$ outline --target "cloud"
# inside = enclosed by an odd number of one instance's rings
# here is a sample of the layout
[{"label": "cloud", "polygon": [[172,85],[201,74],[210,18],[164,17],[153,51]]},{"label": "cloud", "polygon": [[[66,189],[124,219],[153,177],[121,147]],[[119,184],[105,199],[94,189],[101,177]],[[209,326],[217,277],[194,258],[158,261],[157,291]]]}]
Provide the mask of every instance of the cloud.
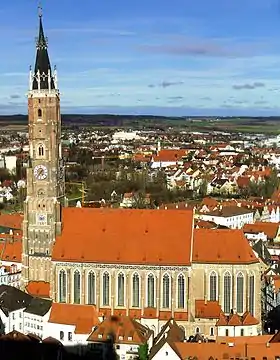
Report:
[{"label": "cloud", "polygon": [[179,85],[183,85],[185,83],[182,81],[164,81],[160,83],[156,85],[157,84],[149,84],[148,87],[153,88],[157,86],[157,87],[161,87],[165,88],[167,87]]},{"label": "cloud", "polygon": [[22,97],[18,94],[11,94],[10,97],[10,99],[18,99]]},{"label": "cloud", "polygon": [[198,38],[191,38],[183,36],[175,37],[171,43],[151,44],[147,44],[140,46],[140,50],[156,54],[162,54],[182,56],[216,57],[236,58],[240,58],[254,55],[264,48],[266,44],[254,42],[243,42],[237,43],[235,39],[220,39]]},{"label": "cloud", "polygon": [[200,100],[205,101],[211,101],[212,99],[210,97],[206,96],[205,97],[201,97]]},{"label": "cloud", "polygon": [[254,104],[257,105],[261,105],[268,104],[268,102],[264,100],[257,100],[259,101],[255,101]]},{"label": "cloud", "polygon": [[233,89],[238,90],[245,89],[249,90],[258,88],[265,87],[265,84],[261,82],[255,82],[251,84],[248,83],[244,84],[237,84],[232,86]]}]

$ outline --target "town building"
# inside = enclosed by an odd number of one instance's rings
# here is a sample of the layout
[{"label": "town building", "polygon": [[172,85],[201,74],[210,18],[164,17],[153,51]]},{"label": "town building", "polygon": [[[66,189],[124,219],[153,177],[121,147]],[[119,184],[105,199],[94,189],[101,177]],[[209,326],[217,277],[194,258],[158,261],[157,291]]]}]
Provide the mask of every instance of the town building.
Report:
[{"label": "town building", "polygon": [[[169,319],[175,319],[187,337],[198,332],[214,338],[218,333],[217,323],[222,315],[227,319],[226,327],[230,326],[230,317],[233,313],[238,319],[239,333],[258,334],[261,330],[261,265],[241,230],[233,230],[253,220],[253,211],[241,208],[233,214],[228,212],[228,216],[209,214],[207,220],[229,218],[222,224],[234,229],[194,229],[194,210],[155,210],[91,208],[78,208],[64,207],[64,165],[62,160],[61,141],[60,96],[58,88],[56,69],[52,72],[40,12],[35,70],[31,70],[28,97],[29,133],[30,156],[27,171],[27,195],[24,205],[23,231],[22,240],[8,242],[3,250],[7,261],[13,261],[22,253],[22,290],[41,294],[40,288],[49,289],[49,298],[53,300],[45,336],[54,336],[63,342],[84,342],[96,324],[86,322],[87,316],[69,322],[67,316],[59,319],[59,309],[75,306],[77,314],[84,309],[97,313],[98,317],[125,316],[136,320],[157,335]],[[182,162],[188,151],[177,150],[173,155],[174,163]],[[161,150],[153,162],[159,167],[165,164],[165,154]],[[44,320],[48,313],[45,308],[32,319],[37,324],[39,315]],[[207,318],[202,305],[208,302]],[[36,333],[45,332],[40,326],[36,325]],[[250,313],[248,324],[242,320]],[[80,334],[79,326],[88,326]]]}]

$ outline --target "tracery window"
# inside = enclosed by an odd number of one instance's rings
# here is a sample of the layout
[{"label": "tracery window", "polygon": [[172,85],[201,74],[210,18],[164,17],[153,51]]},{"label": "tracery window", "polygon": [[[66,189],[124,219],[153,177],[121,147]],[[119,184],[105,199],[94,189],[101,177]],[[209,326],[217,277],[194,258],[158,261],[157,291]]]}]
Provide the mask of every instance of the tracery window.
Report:
[{"label": "tracery window", "polygon": [[132,280],[132,306],[135,307],[139,307],[140,305],[140,279],[138,274],[134,274]]},{"label": "tracery window", "polygon": [[226,314],[230,313],[231,307],[231,286],[232,288],[231,280],[231,276],[229,272],[226,272],[224,276],[224,309],[223,309]]},{"label": "tracery window", "polygon": [[42,116],[42,111],[39,107],[38,112],[38,117],[41,118]]},{"label": "tracery window", "polygon": [[96,284],[95,275],[93,271],[90,271],[88,274],[88,304],[96,304],[95,295]]},{"label": "tracery window", "polygon": [[125,281],[124,274],[119,274],[118,277],[118,306],[124,306],[124,301]]},{"label": "tracery window", "polygon": [[185,306],[185,279],[183,275],[181,273],[178,277],[177,284],[178,298],[177,302],[178,301],[177,307],[180,308],[184,308]]},{"label": "tracery window", "polygon": [[80,272],[77,270],[75,270],[74,275],[74,303],[76,304],[80,304],[81,298],[81,279]]},{"label": "tracery window", "polygon": [[162,288],[163,292],[162,303],[162,307],[165,308],[169,308],[170,306],[170,279],[168,275],[166,273],[163,277],[163,281]]},{"label": "tracery window", "polygon": [[147,294],[148,298],[147,305],[149,307],[155,307],[155,280],[153,275],[151,274],[150,273],[148,277],[147,290]]},{"label": "tracery window", "polygon": [[66,301],[66,272],[63,270],[62,269],[59,273],[59,302],[61,303],[65,303]]},{"label": "tracery window", "polygon": [[237,313],[243,313],[243,308],[244,290],[244,277],[242,273],[241,272],[237,274],[236,293],[236,307]]},{"label": "tracery window", "polygon": [[215,271],[212,271],[210,275],[210,283],[209,300],[212,301],[216,301],[217,299],[217,275]]},{"label": "tracery window", "polygon": [[254,275],[250,275],[249,278],[249,311],[254,317],[255,300],[255,279]]},{"label": "tracery window", "polygon": [[110,290],[109,292],[110,286],[110,280],[109,275],[107,272],[103,274],[103,304],[104,306],[108,306],[109,304],[109,298]]}]

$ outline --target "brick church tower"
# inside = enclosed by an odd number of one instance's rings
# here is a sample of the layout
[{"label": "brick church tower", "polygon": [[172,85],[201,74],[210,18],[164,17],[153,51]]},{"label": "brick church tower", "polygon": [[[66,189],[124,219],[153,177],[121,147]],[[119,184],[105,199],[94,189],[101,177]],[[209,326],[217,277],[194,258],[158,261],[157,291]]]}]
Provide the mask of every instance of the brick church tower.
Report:
[{"label": "brick church tower", "polygon": [[30,69],[28,100],[28,111],[30,158],[27,173],[27,195],[24,205],[22,271],[22,288],[24,289],[29,281],[40,281],[51,282],[51,260],[52,248],[56,237],[61,231],[61,203],[64,197],[64,169],[62,157],[61,140],[60,96],[57,83],[57,75],[56,68],[52,71],[48,53],[48,43],[43,30],[41,9],[39,9],[39,33],[36,45],[36,58],[34,70]]}]

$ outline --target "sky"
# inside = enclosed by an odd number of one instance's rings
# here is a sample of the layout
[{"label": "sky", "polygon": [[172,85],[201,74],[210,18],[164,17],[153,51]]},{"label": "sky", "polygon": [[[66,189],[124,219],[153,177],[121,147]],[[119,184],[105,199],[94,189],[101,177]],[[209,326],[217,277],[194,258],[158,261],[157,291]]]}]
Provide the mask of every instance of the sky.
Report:
[{"label": "sky", "polygon": [[[51,63],[57,66],[59,86],[61,93],[62,113],[90,113],[143,114],[185,116],[197,115],[222,116],[249,116],[280,115],[280,0],[143,0],[139,1],[123,0],[42,0],[44,31],[48,38]],[[0,43],[1,49],[0,72],[0,114],[18,114],[27,112],[27,100],[29,68],[35,62],[35,38],[38,33],[38,13],[36,0],[0,1]]]}]

